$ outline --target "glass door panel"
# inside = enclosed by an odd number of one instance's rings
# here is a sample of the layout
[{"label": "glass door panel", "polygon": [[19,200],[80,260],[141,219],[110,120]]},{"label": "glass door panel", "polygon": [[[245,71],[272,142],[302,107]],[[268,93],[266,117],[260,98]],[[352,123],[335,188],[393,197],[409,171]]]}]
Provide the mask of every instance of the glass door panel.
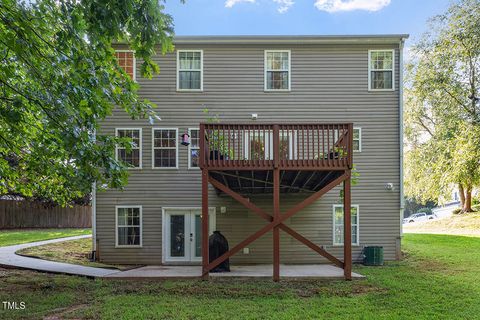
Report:
[{"label": "glass door panel", "polygon": [[170,257],[185,257],[185,215],[180,214],[178,215],[171,215],[170,218],[170,248],[169,246],[170,252]]}]

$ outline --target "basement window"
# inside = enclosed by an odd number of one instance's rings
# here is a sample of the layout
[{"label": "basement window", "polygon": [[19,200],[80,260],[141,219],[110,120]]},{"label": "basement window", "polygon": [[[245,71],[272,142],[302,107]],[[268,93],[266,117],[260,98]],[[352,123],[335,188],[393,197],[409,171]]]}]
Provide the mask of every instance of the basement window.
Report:
[{"label": "basement window", "polygon": [[[343,205],[333,205],[333,245],[344,245],[344,209]],[[359,245],[359,205],[351,205],[351,216],[352,238],[352,245]]]},{"label": "basement window", "polygon": [[116,206],[116,247],[138,247],[142,246],[142,206]]}]

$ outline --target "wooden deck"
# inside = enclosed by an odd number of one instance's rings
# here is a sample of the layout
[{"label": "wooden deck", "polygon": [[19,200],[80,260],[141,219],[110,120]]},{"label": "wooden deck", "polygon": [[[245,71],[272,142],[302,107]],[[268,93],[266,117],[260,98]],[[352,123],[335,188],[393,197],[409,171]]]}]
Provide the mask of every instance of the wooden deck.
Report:
[{"label": "wooden deck", "polygon": [[[200,123],[200,153],[199,164],[202,171],[202,275],[208,278],[209,271],[240,250],[269,231],[273,231],[273,279],[277,282],[280,276],[279,239],[280,229],[343,269],[345,278],[351,280],[351,228],[350,205],[351,171],[353,164],[353,123],[343,123],[275,124],[261,123],[239,124],[217,123]],[[343,262],[336,258],[289,227],[283,222],[343,182],[344,188],[344,206],[345,210],[344,231],[345,239],[344,254],[345,258]],[[208,261],[208,183],[213,185],[218,194],[227,194],[264,219],[268,222],[266,226],[235,246],[228,252],[214,261]],[[280,194],[295,193],[309,193],[308,197],[286,212],[281,213],[280,202]],[[273,212],[269,213],[259,208],[247,198],[252,194],[271,193],[273,197]]]}]

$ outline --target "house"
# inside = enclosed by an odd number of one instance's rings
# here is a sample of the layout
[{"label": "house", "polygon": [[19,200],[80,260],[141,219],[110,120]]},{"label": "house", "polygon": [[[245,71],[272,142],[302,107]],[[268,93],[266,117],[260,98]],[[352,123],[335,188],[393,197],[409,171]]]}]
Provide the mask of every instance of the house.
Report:
[{"label": "house", "polygon": [[[182,265],[203,263],[204,275],[210,268],[205,235],[217,230],[225,236],[236,253],[230,256],[231,264],[273,264],[278,270],[278,264],[334,263],[343,267],[348,279],[352,262],[362,261],[362,249],[366,246],[383,246],[385,260],[399,259],[400,251],[402,207],[402,54],[405,35],[366,35],[362,36],[182,36],[175,39],[175,53],[154,56],[162,72],[150,80],[141,78],[135,56],[126,45],[117,45],[119,63],[140,86],[140,95],[155,103],[162,120],[152,125],[145,120],[133,120],[119,109],[104,121],[100,133],[132,138],[136,145],[130,153],[118,147],[115,155],[131,165],[129,182],[124,190],[111,190],[95,193],[94,247],[101,261],[122,264],[159,264]],[[350,188],[350,175],[354,166],[359,175],[357,184]],[[208,122],[204,108],[218,116],[219,122]],[[180,143],[185,133],[190,134],[190,143],[187,147]],[[284,212],[293,213],[284,219]],[[345,194],[341,198],[342,182]]]}]

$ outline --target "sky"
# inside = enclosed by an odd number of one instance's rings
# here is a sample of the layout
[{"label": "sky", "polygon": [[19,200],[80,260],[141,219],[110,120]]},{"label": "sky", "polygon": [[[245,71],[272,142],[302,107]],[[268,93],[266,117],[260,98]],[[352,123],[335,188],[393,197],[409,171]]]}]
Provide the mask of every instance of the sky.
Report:
[{"label": "sky", "polygon": [[408,47],[428,29],[427,21],[430,17],[443,13],[452,0],[187,0],[184,5],[178,0],[167,0],[165,11],[173,16],[176,35],[326,35],[357,34],[410,34],[410,39],[407,43]]}]

